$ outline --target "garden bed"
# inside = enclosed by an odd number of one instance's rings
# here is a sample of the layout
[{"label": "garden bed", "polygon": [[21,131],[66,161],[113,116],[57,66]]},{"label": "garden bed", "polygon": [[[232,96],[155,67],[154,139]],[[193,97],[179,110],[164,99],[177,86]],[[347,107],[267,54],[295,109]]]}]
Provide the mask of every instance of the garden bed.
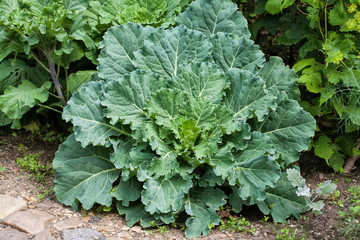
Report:
[{"label": "garden bed", "polygon": [[[95,208],[86,212],[81,210],[76,212],[58,202],[53,194],[46,194],[46,191],[53,187],[53,175],[46,177],[46,183],[39,183],[33,178],[29,178],[29,174],[19,167],[16,160],[23,157],[23,153],[19,149],[20,144],[24,144],[27,155],[40,153],[39,161],[44,165],[51,163],[59,142],[43,142],[41,136],[35,136],[27,132],[18,132],[16,137],[10,134],[0,137],[0,166],[4,168],[0,174],[0,194],[23,198],[28,204],[29,208],[36,208],[43,206],[39,203],[57,206],[45,210],[56,217],[50,222],[48,227],[55,239],[61,239],[61,231],[56,227],[58,222],[68,219],[84,223],[84,227],[96,229],[103,233],[107,238],[114,237],[114,239],[126,236],[130,239],[185,239],[184,233],[179,229],[165,227],[145,229],[136,227],[131,228],[127,227],[123,218],[114,211],[106,212],[96,212]],[[199,239],[274,239],[277,234],[278,239],[290,239],[280,236],[285,233],[290,236],[296,229],[298,237],[304,236],[308,239],[343,239],[344,232],[342,229],[344,221],[337,212],[346,208],[346,202],[350,196],[348,189],[352,186],[359,187],[360,177],[358,172],[351,176],[345,176],[333,173],[322,160],[316,158],[310,151],[302,155],[299,164],[307,184],[311,189],[315,189],[319,183],[329,179],[337,183],[337,190],[340,191],[340,196],[334,200],[328,197],[324,198],[325,207],[320,215],[309,212],[303,215],[299,221],[293,218],[288,219],[287,225],[279,224],[277,226],[273,224],[271,218],[264,222],[264,217],[256,206],[245,208],[241,213],[245,220],[243,225],[239,224],[235,228],[237,215],[233,212],[219,211],[223,221],[228,222],[230,213],[236,219],[222,226],[224,228],[233,226],[235,231],[220,231],[218,226],[213,229],[207,237],[199,237]],[[0,232],[11,227],[1,224]],[[248,231],[253,227],[253,233],[243,234],[243,229]],[[345,207],[340,207],[337,201],[342,201]],[[250,226],[245,226],[245,222],[249,222]]]}]

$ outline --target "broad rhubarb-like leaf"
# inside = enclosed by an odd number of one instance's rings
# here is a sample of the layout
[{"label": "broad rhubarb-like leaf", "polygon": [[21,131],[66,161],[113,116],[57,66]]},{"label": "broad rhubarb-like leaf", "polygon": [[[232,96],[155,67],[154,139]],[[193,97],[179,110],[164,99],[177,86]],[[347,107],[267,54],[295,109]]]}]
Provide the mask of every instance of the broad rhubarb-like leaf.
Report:
[{"label": "broad rhubarb-like leaf", "polygon": [[196,31],[193,31],[183,26],[181,26],[164,31],[166,30],[159,29],[156,34],[151,34],[144,42],[144,47],[139,51],[135,52],[135,63],[138,68],[145,69],[159,74],[171,78],[177,75],[181,64],[195,62],[203,62],[209,55],[211,47],[211,44],[204,35]]},{"label": "broad rhubarb-like leaf", "polygon": [[198,30],[207,36],[210,36],[217,33],[217,32],[232,33],[237,36],[245,35],[248,39],[250,37],[250,33],[247,27],[247,23],[241,12],[238,11],[236,6],[229,1],[221,1],[203,0],[193,2],[185,12],[179,15],[176,19],[177,25],[183,25],[190,29]]},{"label": "broad rhubarb-like leaf", "polygon": [[172,211],[178,212],[182,206],[183,199],[185,195],[189,190],[192,185],[191,179],[189,178],[186,180],[179,177],[174,177],[170,179],[161,178],[157,179],[159,180],[151,179],[145,182],[144,187],[145,190],[141,193],[142,201],[145,206],[145,210],[153,214],[154,212],[161,213],[166,213]]},{"label": "broad rhubarb-like leaf", "polygon": [[100,98],[103,92],[103,84],[98,82],[91,82],[78,90],[78,92],[74,93],[63,113],[63,118],[67,121],[71,121],[75,126],[80,127],[75,130],[75,137],[82,145],[84,147],[91,143],[95,146],[99,144],[105,145],[108,139],[107,137],[120,135],[121,133],[125,134],[127,133],[113,125],[111,125],[109,120],[104,118],[104,111],[100,103]]},{"label": "broad rhubarb-like leaf", "polygon": [[89,146],[82,148],[79,142],[76,141],[74,135],[71,135],[59,149],[52,164],[56,170],[56,176],[55,181],[56,185],[55,190],[57,194],[57,198],[62,202],[68,205],[71,205],[73,209],[78,209],[78,203],[81,202],[83,207],[87,209],[91,208],[95,202],[103,205],[110,206],[112,202],[112,197],[110,194],[113,182],[118,178],[120,171],[119,169],[115,168],[111,161],[109,160],[110,152],[107,148]]},{"label": "broad rhubarb-like leaf", "polygon": [[297,189],[291,185],[291,182],[287,178],[287,173],[285,172],[281,175],[281,179],[276,183],[276,188],[268,188],[265,190],[266,194],[266,199],[257,203],[261,211],[265,214],[271,213],[273,220],[279,222],[285,222],[285,219],[292,216],[299,218],[304,209],[306,202],[305,198],[296,194]]},{"label": "broad rhubarb-like leaf", "polygon": [[[297,161],[299,156],[299,152],[307,149],[310,143],[310,137],[314,136],[315,126],[315,119],[308,113],[303,110],[295,100],[285,100],[280,102],[278,108],[267,115],[264,121],[260,123],[257,130],[268,135],[271,139],[275,147],[287,165]],[[295,136],[303,136],[295,141]]]},{"label": "broad rhubarb-like leaf", "polygon": [[105,33],[103,42],[101,43],[101,47],[107,46],[101,53],[99,57],[99,67],[98,65],[99,76],[106,79],[115,79],[124,74],[132,71],[136,69],[133,62],[134,60],[134,52],[143,46],[144,40],[147,36],[155,30],[151,27],[143,27],[139,24],[128,23],[127,25],[121,25],[111,28]]}]

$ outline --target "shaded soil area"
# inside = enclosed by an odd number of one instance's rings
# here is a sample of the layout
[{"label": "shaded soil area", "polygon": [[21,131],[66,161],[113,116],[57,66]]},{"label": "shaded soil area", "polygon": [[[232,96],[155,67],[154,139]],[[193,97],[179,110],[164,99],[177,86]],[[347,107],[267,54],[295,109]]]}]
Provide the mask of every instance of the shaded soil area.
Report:
[{"label": "shaded soil area", "polygon": [[[58,147],[59,141],[44,142],[41,136],[35,136],[27,132],[19,131],[15,137],[9,132],[0,132],[0,194],[23,198],[28,204],[29,208],[35,208],[42,204],[55,204],[56,206],[46,210],[57,217],[49,225],[52,235],[57,239],[61,239],[60,231],[55,227],[58,221],[66,219],[75,219],[81,221],[87,227],[96,229],[101,232],[109,239],[185,239],[184,233],[179,229],[143,229],[139,227],[133,228],[127,227],[124,219],[115,212],[98,212],[94,210],[75,212],[58,202],[51,190],[53,186],[53,175],[47,177],[45,183],[39,183],[36,179],[19,167],[16,161],[24,156],[23,152],[19,151],[19,145],[24,144],[26,154],[40,154],[39,159],[43,165],[51,162]],[[287,228],[291,234],[295,232],[298,237],[304,236],[304,239],[346,239],[342,230],[343,220],[339,216],[338,211],[343,209],[328,197],[323,198],[325,205],[322,215],[317,215],[311,212],[306,213],[298,220],[291,218],[284,224],[274,225],[270,219],[264,223],[264,217],[257,207],[247,207],[240,213],[251,225],[246,229],[254,228],[253,233],[248,233],[220,230],[216,226],[208,236],[197,238],[202,239],[275,239],[276,235],[281,235],[281,229]],[[349,199],[348,189],[352,186],[359,187],[360,177],[359,170],[350,176],[346,176],[334,173],[331,169],[327,167],[325,161],[315,157],[311,151],[302,155],[299,165],[309,187],[314,190],[319,183],[329,180],[336,181],[340,195],[337,200],[345,202]],[[226,221],[231,213],[225,212],[218,212]],[[0,231],[11,228],[0,222]]]}]

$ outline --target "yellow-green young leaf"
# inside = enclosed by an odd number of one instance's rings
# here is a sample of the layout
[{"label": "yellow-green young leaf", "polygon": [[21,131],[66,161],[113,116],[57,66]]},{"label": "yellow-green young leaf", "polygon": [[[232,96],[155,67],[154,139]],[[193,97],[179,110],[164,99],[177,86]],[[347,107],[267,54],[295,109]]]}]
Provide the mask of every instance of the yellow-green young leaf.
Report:
[{"label": "yellow-green young leaf", "polygon": [[293,70],[294,68],[295,72],[298,72],[302,70],[306,67],[311,66],[315,64],[316,64],[316,60],[313,58],[309,58],[311,59],[303,59],[296,63],[293,67]]},{"label": "yellow-green young leaf", "polygon": [[184,97],[184,93],[180,91],[165,89],[159,91],[150,98],[146,105],[148,112],[149,116],[154,117],[158,125],[164,126],[170,129],[175,134],[179,137],[179,111],[181,102],[185,101]]},{"label": "yellow-green young leaf", "polygon": [[129,23],[127,22],[139,23],[143,25],[159,26],[161,25],[167,27],[174,24],[174,19],[176,15],[181,11],[181,7],[188,5],[188,1],[172,0],[119,0],[115,1],[107,1],[101,6],[99,11],[100,19],[100,24],[110,24],[114,26],[116,25]]},{"label": "yellow-green young leaf", "polygon": [[332,155],[333,155],[334,151],[334,146],[331,140],[331,139],[326,136],[320,136],[317,141],[313,144],[315,154],[320,157],[325,159],[328,164],[329,164],[329,160]]},{"label": "yellow-green young leaf", "polygon": [[14,52],[22,52],[23,50],[23,49],[22,45],[17,42],[13,36],[16,33],[9,33],[5,31],[1,26],[0,29],[0,61],[1,61],[11,53]]},{"label": "yellow-green young leaf", "polygon": [[11,119],[8,118],[4,113],[0,111],[0,126],[4,126],[8,125],[12,122]]},{"label": "yellow-green young leaf", "polygon": [[353,156],[360,156],[360,150],[355,147],[352,149]]},{"label": "yellow-green young leaf", "polygon": [[3,94],[5,89],[9,86],[17,86],[21,81],[24,75],[24,71],[29,68],[28,67],[25,63],[25,62],[18,60],[9,59],[9,60],[2,61],[0,64],[0,94]]},{"label": "yellow-green young leaf", "polygon": [[327,88],[322,90],[321,93],[319,101],[320,106],[327,101],[333,97],[336,92],[336,89],[332,86],[328,86]]},{"label": "yellow-green young leaf", "polygon": [[92,75],[96,73],[98,71],[87,70],[89,71],[78,71],[75,73],[73,73],[68,76],[67,83],[68,91],[72,94],[84,83],[89,81],[90,80]]},{"label": "yellow-green young leaf", "polygon": [[311,68],[307,68],[302,71],[302,74],[298,82],[301,83],[305,83],[308,90],[309,91],[315,93],[320,93],[323,87],[322,82],[321,74],[315,69]]},{"label": "yellow-green young leaf", "polygon": [[39,103],[45,102],[48,98],[48,92],[46,88],[47,83],[42,86],[43,87],[37,88],[34,84],[27,80],[23,80],[22,84],[17,87],[10,86],[5,89],[4,94],[0,96],[0,110],[5,113],[8,118],[13,119],[21,119],[22,116],[33,107],[35,106],[36,102],[41,102]]},{"label": "yellow-green young leaf", "polygon": [[269,13],[273,14],[277,14],[281,12],[282,12],[282,10],[288,7],[294,3],[296,1],[294,0],[268,0],[265,5],[265,8]]},{"label": "yellow-green young leaf", "polygon": [[334,170],[338,172],[342,172],[344,171],[343,168],[345,161],[345,156],[340,153],[337,151],[330,157],[328,161],[328,165],[334,169]]},{"label": "yellow-green young leaf", "polygon": [[117,15],[121,19],[119,19],[121,24],[124,24],[128,22],[133,22],[145,24],[149,24],[160,25],[161,22],[165,20],[164,16],[167,10],[167,2],[164,0],[141,0],[137,1],[131,0],[124,0],[124,7],[122,13]]},{"label": "yellow-green young leaf", "polygon": [[349,15],[344,3],[343,0],[338,0],[334,6],[334,8],[329,11],[329,23],[334,26],[339,25],[341,26],[345,24],[346,20],[348,20],[348,15]]}]

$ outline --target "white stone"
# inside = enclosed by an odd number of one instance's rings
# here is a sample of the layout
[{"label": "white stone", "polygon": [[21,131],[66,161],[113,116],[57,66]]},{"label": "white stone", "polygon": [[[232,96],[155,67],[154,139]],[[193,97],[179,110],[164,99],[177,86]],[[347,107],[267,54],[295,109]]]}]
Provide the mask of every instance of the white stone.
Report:
[{"label": "white stone", "polygon": [[16,198],[5,195],[1,195],[0,193],[0,219],[3,219],[17,211],[18,211],[27,207],[27,203],[23,200],[19,198]]},{"label": "white stone", "polygon": [[55,239],[51,234],[50,230],[48,229],[46,229],[37,234],[35,236],[32,240],[55,240]]},{"label": "white stone", "polygon": [[32,234],[36,234],[46,229],[48,223],[53,219],[54,219],[54,216],[44,211],[40,211],[36,209],[28,209],[30,210],[23,211],[19,211],[5,218],[3,221],[4,224],[9,225],[15,228],[28,233]]},{"label": "white stone", "polygon": [[27,235],[28,234],[26,234],[15,229],[6,229],[4,230],[0,230],[0,240],[27,240],[29,239]]},{"label": "white stone", "polygon": [[61,231],[65,229],[71,229],[85,227],[85,224],[82,222],[78,220],[74,219],[65,219],[67,220],[60,221],[55,224],[54,227],[57,231]]}]

